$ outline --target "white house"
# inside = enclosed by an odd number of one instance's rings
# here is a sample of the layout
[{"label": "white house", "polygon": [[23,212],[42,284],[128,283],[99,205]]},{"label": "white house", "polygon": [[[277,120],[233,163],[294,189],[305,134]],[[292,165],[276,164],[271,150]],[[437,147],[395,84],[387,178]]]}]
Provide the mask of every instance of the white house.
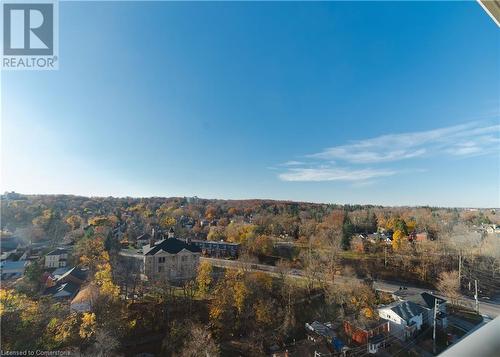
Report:
[{"label": "white house", "polygon": [[378,308],[379,317],[389,320],[389,333],[394,336],[402,340],[405,340],[413,336],[421,329],[423,322],[423,309],[418,305],[410,301],[400,301],[389,305]]},{"label": "white house", "polygon": [[67,264],[68,254],[67,250],[66,250],[62,248],[58,248],[48,253],[45,257],[45,268],[54,268],[65,267]]}]

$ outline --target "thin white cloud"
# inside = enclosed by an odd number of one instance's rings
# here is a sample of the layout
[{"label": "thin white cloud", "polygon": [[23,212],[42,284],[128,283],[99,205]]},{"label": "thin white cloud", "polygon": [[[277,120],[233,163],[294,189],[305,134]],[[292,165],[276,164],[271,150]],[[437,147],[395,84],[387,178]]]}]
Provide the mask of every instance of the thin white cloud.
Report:
[{"label": "thin white cloud", "polygon": [[[460,125],[426,131],[383,135],[378,137],[357,141],[350,144],[331,147],[320,152],[307,156],[312,159],[327,160],[337,159],[356,164],[378,163],[398,161],[419,157],[446,153],[454,155],[466,155],[471,152],[476,155],[491,152],[498,149],[499,141],[500,125],[481,125],[477,123],[469,123]],[[466,150],[462,150],[467,143],[474,143]]]},{"label": "thin white cloud", "polygon": [[[385,177],[403,173],[426,170],[399,169],[393,166],[395,162],[425,157],[442,156],[461,158],[496,153],[500,153],[500,125],[497,120],[494,124],[482,122],[474,122],[443,128],[425,131],[385,135],[327,148],[320,152],[305,156],[306,160],[300,161],[289,161],[279,165],[287,171],[278,174],[279,179],[286,181],[345,181],[359,183],[380,177]],[[391,163],[391,169],[372,167]],[[371,167],[362,167],[368,163]]]},{"label": "thin white cloud", "polygon": [[391,170],[363,169],[356,170],[345,168],[293,168],[284,173],[279,174],[279,178],[284,181],[362,181],[378,177],[389,176],[396,174],[396,172]]},{"label": "thin white cloud", "polygon": [[279,165],[282,166],[297,166],[304,165],[305,163],[301,161],[292,160],[285,162]]}]

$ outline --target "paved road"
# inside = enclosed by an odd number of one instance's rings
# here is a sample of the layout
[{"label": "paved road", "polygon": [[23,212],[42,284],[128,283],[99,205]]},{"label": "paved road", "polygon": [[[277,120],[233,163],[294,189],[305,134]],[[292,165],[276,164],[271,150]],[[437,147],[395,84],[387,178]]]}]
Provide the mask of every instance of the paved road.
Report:
[{"label": "paved road", "polygon": [[[239,261],[202,257],[201,260],[206,260],[211,262],[214,266],[225,267],[243,267],[251,271],[264,271],[274,275],[279,274],[279,269],[273,266],[253,263],[247,263]],[[489,317],[494,318],[500,315],[500,302],[492,302],[480,301],[479,306],[480,313]],[[402,286],[400,282],[382,281],[378,280],[374,282],[373,286],[375,290],[389,292],[393,292],[397,290]],[[404,285],[409,289],[416,293],[429,292],[444,298],[437,291],[408,285]],[[304,278],[303,270],[293,269],[288,273],[288,276],[300,279]],[[363,282],[363,279],[359,279],[354,277],[336,277],[335,282],[341,282],[356,281]],[[460,299],[473,308],[475,305],[475,301],[469,297],[463,296]]]},{"label": "paved road", "polygon": [[[484,315],[486,315],[491,318],[496,318],[494,317],[500,316],[500,303],[481,301],[479,301],[479,312]],[[396,291],[401,287],[401,283],[392,282],[384,281],[375,281],[374,284],[374,289],[381,291],[392,292]],[[426,291],[434,294],[441,297],[446,298],[446,297],[440,295],[439,291],[409,286],[405,286],[418,294],[419,293]],[[475,306],[475,300],[469,297],[463,296],[459,298],[472,308]]]}]

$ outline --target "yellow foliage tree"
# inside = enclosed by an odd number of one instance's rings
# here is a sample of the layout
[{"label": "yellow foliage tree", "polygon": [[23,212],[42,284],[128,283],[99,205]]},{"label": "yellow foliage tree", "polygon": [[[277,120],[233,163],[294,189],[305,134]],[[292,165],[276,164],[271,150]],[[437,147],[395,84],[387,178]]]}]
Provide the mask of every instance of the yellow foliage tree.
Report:
[{"label": "yellow foliage tree", "polygon": [[165,217],[161,219],[160,224],[163,228],[169,228],[175,226],[176,222],[175,218],[171,217]]},{"label": "yellow foliage tree", "polygon": [[80,327],[79,334],[81,338],[85,339],[89,338],[94,335],[96,328],[96,315],[93,313],[85,312],[82,317],[82,321]]},{"label": "yellow foliage tree", "polygon": [[393,235],[392,244],[393,249],[396,250],[400,249],[401,245],[402,245],[402,241],[404,237],[404,233],[400,230],[396,230]]},{"label": "yellow foliage tree", "polygon": [[66,223],[68,223],[71,227],[73,230],[79,228],[82,224],[83,222],[81,217],[77,215],[72,215],[66,218]]},{"label": "yellow foliage tree", "polygon": [[95,271],[98,265],[104,263],[109,262],[109,253],[105,250],[104,239],[97,237],[83,240],[78,246],[77,252],[80,256],[80,261],[82,265],[87,266],[93,271]]},{"label": "yellow foliage tree", "polygon": [[252,274],[252,276],[257,284],[266,291],[271,291],[272,287],[272,283],[273,281],[271,276],[270,275],[263,272],[256,272]]},{"label": "yellow foliage tree", "polygon": [[113,283],[112,278],[111,266],[109,263],[106,263],[98,265],[98,269],[94,275],[94,279],[96,283],[100,289],[100,293],[113,299],[118,298],[120,291],[119,287]]},{"label": "yellow foliage tree", "polygon": [[38,304],[34,301],[29,299],[25,294],[18,293],[14,290],[10,289],[0,289],[0,317],[4,315],[5,313],[15,311],[21,311],[21,316],[24,320],[28,319],[31,315],[35,314],[38,308]]},{"label": "yellow foliage tree", "polygon": [[262,325],[269,325],[272,321],[271,310],[270,303],[267,301],[260,300],[254,305],[255,317],[257,322]]},{"label": "yellow foliage tree", "polygon": [[79,332],[79,327],[81,324],[80,317],[77,313],[73,313],[64,318],[65,319],[52,318],[47,326],[48,335],[51,336],[56,345],[60,345],[64,343],[68,343],[75,342],[80,337]]},{"label": "yellow foliage tree", "polygon": [[245,305],[245,301],[247,297],[249,292],[247,287],[244,281],[239,281],[234,284],[234,305],[238,312],[239,313],[241,313]]},{"label": "yellow foliage tree", "polygon": [[408,232],[411,232],[415,230],[416,226],[416,221],[412,220],[407,220],[409,221],[405,221],[408,229]]},{"label": "yellow foliage tree", "polygon": [[207,261],[202,261],[198,267],[198,271],[196,280],[198,288],[198,292],[199,292],[201,296],[205,296],[208,294],[212,280],[212,274],[213,268],[211,263]]},{"label": "yellow foliage tree", "polygon": [[367,307],[362,310],[363,315],[367,318],[370,319],[374,318],[375,315],[372,309],[368,307]]}]

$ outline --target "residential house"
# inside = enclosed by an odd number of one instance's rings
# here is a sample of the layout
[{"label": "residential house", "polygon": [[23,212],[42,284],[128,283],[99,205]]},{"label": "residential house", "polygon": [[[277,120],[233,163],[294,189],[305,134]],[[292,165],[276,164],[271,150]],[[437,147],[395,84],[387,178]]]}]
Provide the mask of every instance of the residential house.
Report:
[{"label": "residential house", "polygon": [[149,244],[152,238],[152,237],[149,233],[145,233],[136,238],[136,246],[137,248],[141,248],[145,245]]},{"label": "residential house", "polygon": [[495,224],[489,224],[488,226],[487,224],[485,229],[487,233],[492,235],[495,234],[500,234],[500,226],[498,226]]},{"label": "residential house", "polygon": [[64,282],[71,282],[76,284],[81,285],[83,284],[87,277],[87,270],[78,267],[74,267],[69,270],[63,274],[57,279],[57,283]]},{"label": "residential house", "polygon": [[353,321],[344,320],[344,332],[351,340],[361,345],[367,345],[367,353],[373,354],[377,353],[379,348],[385,341],[389,331],[389,321],[381,318],[374,319],[365,319]]},{"label": "residential house", "polygon": [[68,253],[66,249],[60,248],[58,248],[48,253],[45,257],[45,268],[55,268],[64,267],[67,265]]},{"label": "residential house", "polygon": [[310,324],[306,322],[305,326],[307,334],[309,340],[316,342],[320,341],[322,339],[326,339],[330,343],[336,335],[336,334],[333,330],[329,324],[325,324],[315,321]]},{"label": "residential house", "polygon": [[79,285],[71,282],[64,282],[66,283],[61,283],[53,286],[46,289],[44,293],[45,295],[49,295],[56,299],[70,299],[74,297],[78,291],[79,289]]},{"label": "residential house", "polygon": [[363,345],[368,343],[370,338],[381,334],[386,335],[389,331],[389,321],[381,318],[377,318],[375,319],[365,319],[354,321],[344,320],[343,324],[344,328],[344,331],[349,338],[359,344]]},{"label": "residential house", "polygon": [[143,247],[143,265],[145,274],[151,281],[163,281],[176,282],[194,278],[196,274],[201,252],[201,249],[190,241],[189,239],[183,240],[178,239],[169,234],[169,238],[161,240],[157,242],[152,241],[147,245]]},{"label": "residential house", "polygon": [[397,337],[398,339],[405,340],[413,336],[421,329],[423,322],[423,309],[415,303],[410,301],[400,301],[378,308],[379,317],[389,320],[389,333],[393,336]]},{"label": "residential house", "polygon": [[192,240],[192,244],[200,248],[203,255],[206,255],[212,257],[228,257],[235,258],[239,255],[240,244],[236,243],[232,243],[221,241],[212,241],[196,240]]},{"label": "residential house", "polygon": [[75,296],[86,279],[87,275],[87,271],[77,267],[75,267],[58,276],[57,278],[51,275],[46,281],[47,288],[44,293],[46,295],[50,295],[54,298],[59,299],[71,299]]},{"label": "residential house", "polygon": [[435,296],[427,292],[422,293],[413,295],[407,297],[406,300],[413,302],[420,306],[422,308],[423,316],[423,323],[432,326],[433,324],[435,305],[437,302],[438,309],[438,313],[436,317],[437,324],[442,328],[446,328],[447,326],[446,300]]},{"label": "residential house", "polygon": [[416,234],[416,241],[418,242],[422,242],[430,240],[430,236],[429,233],[425,232],[421,232]]},{"label": "residential house", "polygon": [[315,322],[305,324],[306,332],[308,340],[312,341],[316,344],[324,344],[327,346],[329,353],[332,350],[339,352],[342,351],[345,346],[344,342],[338,338],[337,334],[335,333],[333,325],[330,323],[322,323],[317,321],[313,321]]},{"label": "residential house", "polygon": [[70,304],[70,310],[77,312],[86,312],[91,311],[92,308],[99,295],[99,291],[96,285],[90,284],[85,287],[81,289],[78,293],[73,299]]},{"label": "residential house", "polygon": [[58,268],[51,273],[52,278],[56,280],[58,279],[73,268],[69,267],[60,267],[62,268]]}]

